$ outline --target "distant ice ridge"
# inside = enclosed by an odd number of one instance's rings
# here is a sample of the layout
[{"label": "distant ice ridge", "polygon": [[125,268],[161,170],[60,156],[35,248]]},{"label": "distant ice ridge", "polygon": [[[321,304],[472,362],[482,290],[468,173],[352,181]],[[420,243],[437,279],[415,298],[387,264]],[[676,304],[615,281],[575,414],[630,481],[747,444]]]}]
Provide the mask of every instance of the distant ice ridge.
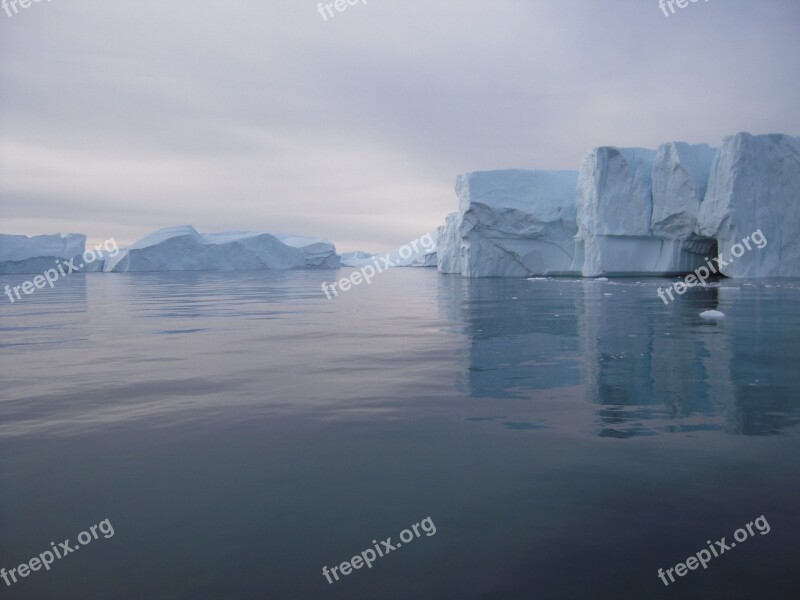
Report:
[{"label": "distant ice ridge", "polygon": [[285,244],[291,247],[299,249],[305,258],[304,268],[338,268],[342,265],[340,259],[336,253],[335,247],[332,242],[315,238],[285,234],[276,234],[276,237]]},{"label": "distant ice ridge", "polygon": [[341,255],[342,266],[359,268],[369,264],[377,264],[382,267],[437,267],[437,259],[438,231],[436,235],[427,233],[412,241],[390,251],[376,254],[371,254],[361,251],[346,253]]},{"label": "distant ice ridge", "polygon": [[537,171],[516,169],[512,170],[474,172],[459,176],[456,181],[456,190],[459,200],[459,213],[449,217],[441,233],[443,249],[440,270],[444,272],[459,272],[468,277],[517,276],[568,274],[571,270],[576,230],[575,189],[578,173],[574,171]]},{"label": "distant ice ridge", "polygon": [[339,267],[339,260],[332,243],[325,240],[282,234],[277,235],[249,232],[231,232],[200,234],[192,226],[179,226],[160,229],[148,235],[120,251],[118,255],[107,260],[104,268],[106,272],[212,270],[222,271],[255,269],[330,268]]},{"label": "distant ice ridge", "polygon": [[456,179],[460,212],[449,215],[439,233],[438,267],[441,273],[459,273],[468,277],[560,275],[573,273],[585,276],[674,275],[691,272],[718,255],[730,256],[730,247],[760,229],[769,243],[722,268],[723,274],[732,277],[800,276],[800,139],[780,134],[755,136],[743,132],[726,138],[720,149],[671,141],[657,149],[598,147],[584,155],[579,173],[513,170],[469,173]]},{"label": "distant ice ridge", "polygon": [[368,263],[371,263],[374,255],[363,251],[357,251],[353,252],[343,253],[340,256],[341,266],[346,267],[360,267]]},{"label": "distant ice ridge", "polygon": [[40,273],[47,269],[52,268],[57,259],[66,260],[74,258],[80,258],[85,249],[86,235],[70,233],[63,236],[59,234],[32,236],[0,234],[0,274]]},{"label": "distant ice ridge", "polygon": [[438,233],[434,234],[426,233],[416,239],[386,253],[377,255],[378,256],[388,256],[391,262],[393,267],[436,267],[438,260],[437,246],[438,242]]}]

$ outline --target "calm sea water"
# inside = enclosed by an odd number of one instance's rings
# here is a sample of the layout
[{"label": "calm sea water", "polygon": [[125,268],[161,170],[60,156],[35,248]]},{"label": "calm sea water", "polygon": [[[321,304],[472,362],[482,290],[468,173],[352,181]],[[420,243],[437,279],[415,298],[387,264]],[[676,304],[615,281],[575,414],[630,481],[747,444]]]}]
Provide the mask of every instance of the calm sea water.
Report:
[{"label": "calm sea water", "polygon": [[[732,282],[691,290],[667,307],[655,295],[659,280],[465,280],[426,269],[397,269],[329,301],[319,287],[335,275],[326,271],[75,275],[0,310],[0,566],[10,569],[108,517],[115,531],[8,587],[0,580],[0,597],[14,599],[339,599],[555,599],[610,598],[797,599],[800,595],[798,556],[800,489],[800,282]],[[665,588],[657,574],[694,554],[763,514],[771,529],[767,535],[757,534]],[[437,529],[329,585],[321,572],[353,556],[429,516]],[[707,309],[720,309],[728,316],[718,323],[698,318]],[[21,283],[6,275],[0,285]]]}]

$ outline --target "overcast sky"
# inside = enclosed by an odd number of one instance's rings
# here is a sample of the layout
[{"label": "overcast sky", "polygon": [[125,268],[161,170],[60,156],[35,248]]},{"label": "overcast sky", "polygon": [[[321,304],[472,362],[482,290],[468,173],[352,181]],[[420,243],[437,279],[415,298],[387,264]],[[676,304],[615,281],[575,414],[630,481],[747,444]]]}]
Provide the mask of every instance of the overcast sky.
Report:
[{"label": "overcast sky", "polygon": [[740,131],[800,135],[800,0],[700,0],[665,17],[654,0],[366,0],[324,21],[312,0],[43,0],[10,17],[0,14],[0,232],[30,234],[79,232],[98,242],[112,236],[122,245],[160,227],[192,223],[199,231],[246,230],[295,233],[332,239],[340,250],[380,250],[400,245],[434,229],[458,204],[452,187],[456,173],[499,168],[577,169],[583,152],[597,145],[654,147],[671,139],[719,145],[723,136]]}]

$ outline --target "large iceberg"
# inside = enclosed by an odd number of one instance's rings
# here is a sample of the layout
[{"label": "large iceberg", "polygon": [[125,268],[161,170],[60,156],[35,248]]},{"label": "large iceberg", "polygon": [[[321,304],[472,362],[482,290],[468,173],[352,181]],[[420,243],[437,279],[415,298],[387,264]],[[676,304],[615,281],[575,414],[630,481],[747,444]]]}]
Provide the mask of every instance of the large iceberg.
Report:
[{"label": "large iceberg", "polygon": [[[604,275],[675,275],[691,272],[718,256],[723,259],[722,274],[733,277],[800,276],[800,138],[777,134],[756,136],[742,133],[726,138],[721,149],[678,142],[665,143],[657,149],[597,147],[582,158],[580,173],[514,170],[469,173],[457,178],[456,187],[460,211],[449,215],[439,231],[438,267],[441,273],[460,273],[466,277],[578,274],[588,277]],[[747,244],[761,238],[747,238],[755,232],[762,234],[769,243],[730,262],[731,252],[740,252],[737,243]]]},{"label": "large iceberg", "polygon": [[[746,132],[724,138],[723,145],[714,160],[707,192],[700,206],[697,222],[697,232],[702,236],[716,239],[721,257],[728,265],[721,265],[722,273],[730,277],[800,277],[800,138],[777,134],[754,136]],[[766,241],[766,246],[746,248],[742,241],[758,231]],[[733,248],[739,243],[741,250]]]},{"label": "large iceberg", "polygon": [[[447,252],[443,255],[442,270],[453,269],[460,263],[461,275],[472,277],[546,275],[568,274],[571,268],[576,230],[575,189],[578,173],[574,171],[537,171],[516,169],[512,170],[474,172],[459,176],[456,181],[456,190],[459,200],[459,215],[450,219],[443,233]],[[459,246],[460,258],[455,260],[456,242]]]},{"label": "large iceberg", "polygon": [[[70,233],[63,236],[59,234],[31,236],[4,234],[0,234],[0,274],[41,273],[48,269],[52,268],[56,260],[80,259],[85,250],[86,236],[81,234]],[[82,261],[76,260],[76,266]]]},{"label": "large iceberg", "polygon": [[270,234],[249,232],[233,232],[200,234],[192,226],[178,226],[158,230],[120,251],[117,256],[107,259],[104,270],[108,272],[149,271],[211,270],[283,269],[323,267],[334,268],[339,266],[339,260],[332,243],[326,241],[296,236],[282,235],[283,239]]}]

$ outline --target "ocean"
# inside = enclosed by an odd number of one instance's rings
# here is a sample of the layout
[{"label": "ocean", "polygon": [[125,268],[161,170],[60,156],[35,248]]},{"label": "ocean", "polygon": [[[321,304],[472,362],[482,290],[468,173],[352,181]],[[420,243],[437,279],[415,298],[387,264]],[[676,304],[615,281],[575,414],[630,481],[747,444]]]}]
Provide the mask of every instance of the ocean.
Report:
[{"label": "ocean", "polygon": [[[666,306],[656,294],[667,279],[464,279],[427,269],[393,269],[328,301],[320,285],[337,277],[333,271],[284,271],[75,274],[0,310],[0,565],[8,571],[66,541],[79,548],[1,588],[3,598],[16,599],[486,599],[800,598],[797,540],[800,529],[800,342],[800,282],[793,280],[726,280],[690,290]],[[728,550],[680,576],[676,566],[725,537]],[[356,569],[353,558],[389,539],[395,548]],[[114,534],[76,543],[79,535],[107,518]],[[426,519],[436,527],[409,536],[403,533]],[[721,310],[726,318],[707,322],[698,313]],[[18,285],[25,276],[1,276],[0,285]],[[658,573],[672,568],[674,582]]]}]

